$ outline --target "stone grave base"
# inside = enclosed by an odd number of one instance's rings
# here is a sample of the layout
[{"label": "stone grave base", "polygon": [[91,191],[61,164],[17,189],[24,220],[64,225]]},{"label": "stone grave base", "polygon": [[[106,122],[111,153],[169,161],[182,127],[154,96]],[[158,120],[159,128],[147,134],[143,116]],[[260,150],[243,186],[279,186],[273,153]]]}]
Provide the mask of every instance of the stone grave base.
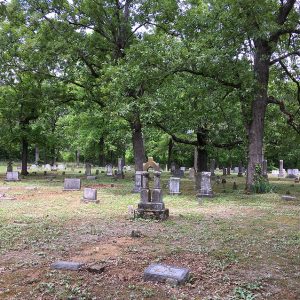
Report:
[{"label": "stone grave base", "polygon": [[173,196],[180,195],[181,195],[181,192],[169,192],[169,195]]},{"label": "stone grave base", "polygon": [[100,203],[100,200],[92,200],[83,198],[82,197],[81,202],[86,203],[96,203],[96,204]]},{"label": "stone grave base", "polygon": [[154,209],[138,209],[134,211],[134,218],[153,218],[153,217],[158,220],[166,220],[169,216],[169,209],[156,210]]}]

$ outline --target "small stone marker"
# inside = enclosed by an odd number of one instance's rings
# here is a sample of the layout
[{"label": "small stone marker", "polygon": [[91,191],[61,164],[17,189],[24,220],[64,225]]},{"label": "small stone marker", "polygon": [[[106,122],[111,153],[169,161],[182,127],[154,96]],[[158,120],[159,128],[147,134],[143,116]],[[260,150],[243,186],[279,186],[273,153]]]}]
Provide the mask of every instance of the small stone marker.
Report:
[{"label": "small stone marker", "polygon": [[76,178],[65,178],[64,181],[64,190],[67,191],[71,191],[80,190],[81,188],[81,180]]},{"label": "small stone marker", "polygon": [[87,202],[92,202],[99,203],[99,200],[97,200],[97,191],[96,189],[88,188],[84,188],[84,193],[82,201]]},{"label": "small stone marker", "polygon": [[290,201],[297,200],[297,198],[293,196],[288,195],[284,195],[280,198],[282,198],[282,200]]},{"label": "small stone marker", "polygon": [[132,192],[135,193],[140,193],[142,186],[142,177],[143,171],[136,171],[135,174],[134,187]]},{"label": "small stone marker", "polygon": [[92,176],[87,176],[87,180],[96,180],[97,178],[97,176],[94,176],[90,175]]},{"label": "small stone marker", "polygon": [[76,271],[81,270],[84,265],[83,263],[74,262],[68,261],[57,261],[51,265],[51,269],[55,269],[68,270]]},{"label": "small stone marker", "polygon": [[171,282],[176,284],[176,285],[185,283],[188,280],[189,276],[189,269],[171,266],[160,264],[152,264],[144,270],[144,280],[148,281],[165,282]]},{"label": "small stone marker", "polygon": [[19,172],[7,172],[6,175],[6,181],[20,181],[19,176]]}]

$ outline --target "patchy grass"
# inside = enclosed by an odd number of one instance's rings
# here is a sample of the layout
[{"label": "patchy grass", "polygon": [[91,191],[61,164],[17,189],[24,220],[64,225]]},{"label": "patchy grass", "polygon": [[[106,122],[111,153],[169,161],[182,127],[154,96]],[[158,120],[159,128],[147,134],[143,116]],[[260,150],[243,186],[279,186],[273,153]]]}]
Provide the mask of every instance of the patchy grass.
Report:
[{"label": "patchy grass", "polygon": [[[83,192],[62,192],[63,178],[60,171],[52,174],[56,178],[49,178],[41,173],[31,175],[17,183],[1,183],[1,187],[10,187],[0,192],[16,198],[10,201],[6,200],[0,201],[0,299],[208,299],[300,299],[300,276],[300,201],[282,201],[280,195],[288,190],[300,200],[300,184],[294,184],[293,180],[270,180],[278,192],[260,195],[247,195],[243,193],[244,179],[232,175],[226,178],[225,191],[222,183],[213,187],[216,197],[199,205],[195,198],[194,183],[186,177],[182,181],[182,194],[178,196],[169,196],[166,188],[168,174],[163,174],[164,199],[165,204],[170,210],[170,218],[162,223],[154,220],[131,219],[127,212],[129,205],[137,206],[139,195],[130,193],[133,186],[132,174],[127,174],[125,180],[114,181],[102,174],[98,180],[92,181],[83,180],[83,186],[97,187],[100,204],[83,204],[80,200]],[[143,270],[152,262],[158,262],[191,268],[191,278],[185,286],[176,287],[171,285],[145,282],[142,279]],[[107,266],[102,274],[93,274],[82,271],[78,272],[51,270],[49,265],[56,260],[71,260],[88,263],[100,262]],[[130,238],[131,230],[139,230],[143,235],[139,238]],[[74,171],[68,170],[66,176],[84,176],[78,170]],[[234,180],[238,186],[238,190],[232,190]],[[38,189],[26,189],[34,186]]]}]

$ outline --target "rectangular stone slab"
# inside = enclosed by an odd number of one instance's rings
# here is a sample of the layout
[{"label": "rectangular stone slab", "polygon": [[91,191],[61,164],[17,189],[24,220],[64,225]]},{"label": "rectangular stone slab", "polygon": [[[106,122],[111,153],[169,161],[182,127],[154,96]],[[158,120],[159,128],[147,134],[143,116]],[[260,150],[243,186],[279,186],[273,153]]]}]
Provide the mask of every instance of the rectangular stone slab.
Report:
[{"label": "rectangular stone slab", "polygon": [[82,263],[67,261],[56,261],[58,262],[54,262],[51,266],[51,269],[55,269],[68,270],[77,271],[81,269],[85,265]]},{"label": "rectangular stone slab", "polygon": [[64,181],[64,190],[69,191],[76,190],[80,190],[81,188],[81,180],[76,178],[65,178]]},{"label": "rectangular stone slab", "polygon": [[169,281],[173,282],[177,284],[182,284],[188,280],[189,274],[189,269],[185,268],[182,268],[171,266],[160,264],[152,264],[144,270],[144,280],[150,281],[163,282]]}]

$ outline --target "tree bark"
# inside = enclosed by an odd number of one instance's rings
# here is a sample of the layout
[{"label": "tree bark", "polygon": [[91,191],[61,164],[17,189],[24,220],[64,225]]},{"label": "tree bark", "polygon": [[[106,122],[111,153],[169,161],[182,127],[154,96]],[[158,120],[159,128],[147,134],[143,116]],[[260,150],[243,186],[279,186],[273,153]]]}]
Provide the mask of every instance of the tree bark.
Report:
[{"label": "tree bark", "polygon": [[104,167],[105,165],[105,141],[103,136],[101,136],[98,143],[99,147],[99,166]]},{"label": "tree bark", "polygon": [[173,139],[171,138],[169,139],[168,148],[168,157],[167,164],[169,170],[171,167],[172,152],[174,144]]},{"label": "tree bark", "polygon": [[25,175],[25,176],[29,174],[27,170],[28,160],[28,141],[26,136],[23,137],[21,142],[22,146],[22,155],[21,153],[22,158],[22,162],[21,175]]},{"label": "tree bark", "polygon": [[246,189],[250,192],[254,182],[255,167],[262,164],[263,156],[263,148],[264,126],[264,121],[268,100],[269,63],[270,64],[271,51],[268,43],[262,40],[255,40],[256,52],[254,59],[254,71],[256,86],[256,93],[251,108],[251,119],[248,123],[248,163],[247,170]]},{"label": "tree bark", "polygon": [[35,164],[38,164],[39,160],[39,149],[37,145],[35,147]]},{"label": "tree bark", "polygon": [[206,149],[207,139],[208,130],[202,127],[199,127],[197,130],[197,150],[198,154],[197,165],[197,172],[209,171],[208,170],[208,154]]},{"label": "tree bark", "polygon": [[134,154],[135,167],[135,171],[142,171],[143,169],[143,164],[145,161],[145,152],[143,136],[142,131],[142,125],[139,117],[138,117],[134,119],[136,120],[131,121],[130,123],[132,131],[132,139]]}]

